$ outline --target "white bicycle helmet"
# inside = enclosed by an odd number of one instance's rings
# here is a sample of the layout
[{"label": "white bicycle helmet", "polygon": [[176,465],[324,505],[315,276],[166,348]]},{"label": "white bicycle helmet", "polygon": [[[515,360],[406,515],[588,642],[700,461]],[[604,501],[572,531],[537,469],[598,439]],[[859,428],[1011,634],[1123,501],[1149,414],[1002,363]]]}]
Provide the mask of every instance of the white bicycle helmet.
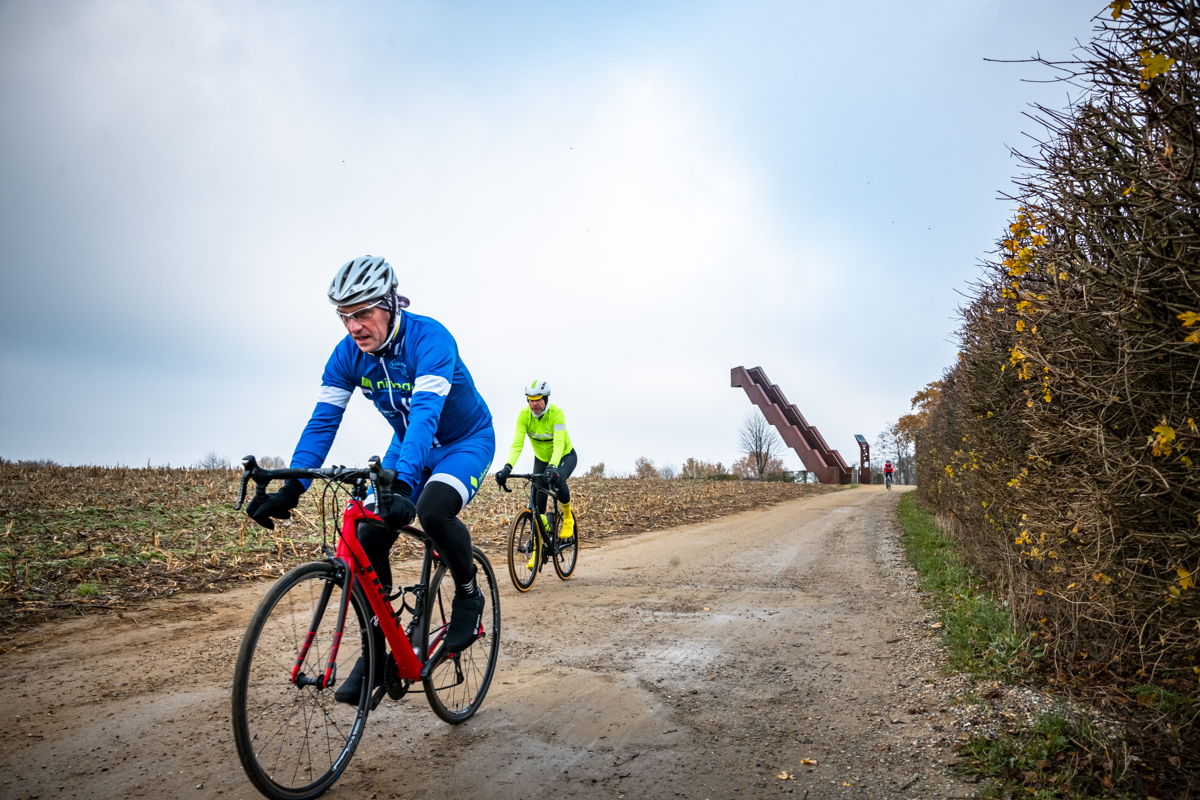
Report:
[{"label": "white bicycle helmet", "polygon": [[[347,262],[338,269],[330,285],[327,293],[329,301],[336,306],[347,306],[376,301],[390,296],[394,293],[398,283],[392,268],[383,257],[365,255]],[[408,299],[397,296],[397,303],[400,308],[408,307]]]},{"label": "white bicycle helmet", "polygon": [[544,380],[534,380],[523,389],[527,397],[549,396],[552,391],[548,382]]}]

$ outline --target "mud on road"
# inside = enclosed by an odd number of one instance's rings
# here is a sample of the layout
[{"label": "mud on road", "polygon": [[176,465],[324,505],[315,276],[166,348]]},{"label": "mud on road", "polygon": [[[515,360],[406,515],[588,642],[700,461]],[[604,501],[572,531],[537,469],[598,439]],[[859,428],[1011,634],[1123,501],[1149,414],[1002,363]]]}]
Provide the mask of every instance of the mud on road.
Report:
[{"label": "mud on road", "polygon": [[[530,593],[521,596],[508,584],[503,552],[490,552],[503,588],[501,662],[481,712],[460,727],[436,719],[419,692],[381,705],[370,717],[363,743],[328,798],[715,798],[794,796],[800,798],[941,798],[966,796],[968,787],[947,773],[957,735],[950,707],[928,696],[939,681],[937,641],[897,542],[894,508],[900,493],[862,486],[668,531],[615,539],[582,551],[575,577],[564,583],[545,570]],[[267,584],[256,584],[223,594],[178,597],[135,612],[54,623],[19,637],[0,657],[6,701],[0,715],[0,798],[255,798],[235,755],[229,720],[229,679],[243,628]]]}]

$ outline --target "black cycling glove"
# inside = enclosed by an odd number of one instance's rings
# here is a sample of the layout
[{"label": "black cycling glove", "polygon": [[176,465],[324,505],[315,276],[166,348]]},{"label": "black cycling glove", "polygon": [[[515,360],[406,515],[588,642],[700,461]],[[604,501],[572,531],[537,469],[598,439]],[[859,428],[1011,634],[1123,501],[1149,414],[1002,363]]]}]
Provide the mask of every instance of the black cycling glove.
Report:
[{"label": "black cycling glove", "polygon": [[557,467],[552,465],[547,465],[543,473],[543,476],[549,486],[557,488],[561,479]]},{"label": "black cycling glove", "polygon": [[274,529],[275,524],[272,518],[279,519],[290,519],[292,510],[298,505],[299,499],[305,490],[304,486],[296,479],[288,479],[278,491],[268,494],[263,498],[253,497],[246,508],[246,513],[259,525],[268,529]]},{"label": "black cycling glove", "polygon": [[506,464],[499,470],[495,474],[495,478],[498,486],[502,489],[506,489],[506,482],[513,469],[512,465]]}]

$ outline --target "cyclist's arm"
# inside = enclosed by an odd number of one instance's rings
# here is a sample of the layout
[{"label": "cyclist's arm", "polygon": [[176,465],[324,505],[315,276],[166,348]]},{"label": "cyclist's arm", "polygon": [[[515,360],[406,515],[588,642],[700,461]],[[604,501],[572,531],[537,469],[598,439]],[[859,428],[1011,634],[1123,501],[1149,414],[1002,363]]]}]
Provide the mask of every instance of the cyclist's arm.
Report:
[{"label": "cyclist's arm", "polygon": [[522,452],[528,429],[528,421],[532,413],[527,408],[518,413],[513,441],[510,450],[508,458],[505,463],[515,466]]},{"label": "cyclist's arm", "polygon": [[[301,435],[293,454],[290,466],[294,468],[318,468],[322,466],[335,438],[346,407],[355,385],[347,370],[343,350],[344,340],[334,350],[327,363],[322,378],[317,403]],[[302,480],[302,484],[307,488],[310,480]]]},{"label": "cyclist's arm", "polygon": [[[425,457],[432,446],[435,434],[446,399],[451,390],[457,358],[457,348],[454,339],[444,327],[437,323],[425,329],[417,340],[413,342],[415,361],[415,374],[406,429],[402,440],[390,447],[383,465],[396,469],[398,479],[412,486],[416,486]],[[389,463],[395,457],[395,464]]]},{"label": "cyclist's arm", "polygon": [[567,435],[564,412],[558,406],[549,410],[553,434],[553,451],[548,463],[557,467],[566,451]]}]

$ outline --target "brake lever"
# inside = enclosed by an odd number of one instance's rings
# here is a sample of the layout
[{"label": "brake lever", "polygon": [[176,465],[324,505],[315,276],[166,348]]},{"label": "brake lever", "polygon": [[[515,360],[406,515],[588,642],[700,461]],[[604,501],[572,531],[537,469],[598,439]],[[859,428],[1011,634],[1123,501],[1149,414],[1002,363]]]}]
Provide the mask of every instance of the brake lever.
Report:
[{"label": "brake lever", "polygon": [[367,461],[370,469],[369,478],[375,488],[377,514],[385,519],[391,507],[392,494],[391,489],[392,481],[396,474],[394,470],[383,469],[378,456],[373,456]]},{"label": "brake lever", "polygon": [[[257,467],[256,461],[254,455],[247,455],[242,460],[244,469],[238,501],[235,505],[235,510],[240,510],[245,500],[247,488],[254,471]],[[259,487],[260,492],[262,487]]]}]

